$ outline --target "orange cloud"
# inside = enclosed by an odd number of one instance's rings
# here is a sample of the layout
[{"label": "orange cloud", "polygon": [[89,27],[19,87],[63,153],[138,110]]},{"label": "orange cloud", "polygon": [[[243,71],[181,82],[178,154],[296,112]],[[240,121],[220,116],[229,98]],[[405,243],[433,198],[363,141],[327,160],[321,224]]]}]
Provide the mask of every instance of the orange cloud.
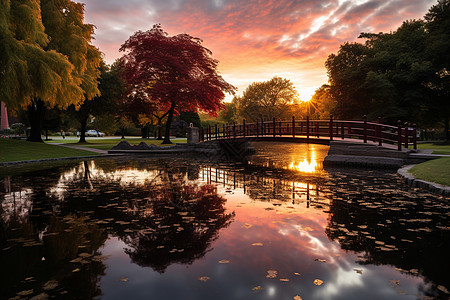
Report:
[{"label": "orange cloud", "polygon": [[220,62],[219,68],[225,79],[239,88],[239,92],[243,91],[250,82],[266,80],[278,74],[293,81],[303,99],[310,97],[314,90],[327,81],[324,63],[328,55],[338,50],[339,45],[347,41],[355,41],[361,32],[387,32],[395,30],[405,19],[421,18],[436,1],[430,0],[303,0],[296,1],[278,0],[265,1],[259,0],[240,1],[236,0],[174,0],[170,1],[144,0],[121,1],[117,0],[83,0],[86,4],[86,19],[97,26],[95,44],[104,52],[108,64],[121,55],[118,50],[122,43],[137,30],[148,30],[156,23],[161,23],[164,29],[171,35],[186,33],[203,39],[205,46],[209,48]]}]

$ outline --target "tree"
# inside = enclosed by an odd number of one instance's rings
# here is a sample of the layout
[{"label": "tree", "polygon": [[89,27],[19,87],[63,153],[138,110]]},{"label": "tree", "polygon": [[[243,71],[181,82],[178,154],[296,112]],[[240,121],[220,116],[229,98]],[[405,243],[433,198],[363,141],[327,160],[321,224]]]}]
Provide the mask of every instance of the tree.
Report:
[{"label": "tree", "polygon": [[450,55],[450,0],[440,0],[436,5],[432,6],[424,17],[426,22],[425,27],[428,33],[426,43],[427,47],[426,52],[426,56],[432,64],[432,68],[434,72],[426,86],[433,92],[433,105],[427,110],[431,120],[438,120],[444,123],[445,137],[448,143],[450,140]]},{"label": "tree", "polygon": [[325,84],[316,90],[310,101],[302,102],[300,106],[304,112],[304,116],[310,116],[311,119],[328,119],[333,112],[335,107],[336,103],[334,99],[330,93],[330,86]]},{"label": "tree", "polygon": [[273,77],[272,79],[264,82],[255,82],[248,86],[244,92],[242,97],[234,97],[233,101],[236,105],[237,109],[237,113],[240,117],[249,121],[254,122],[258,119],[287,118],[291,113],[288,108],[294,104],[298,104],[298,93],[290,80],[277,77]]},{"label": "tree", "polygon": [[121,46],[120,51],[127,52],[122,58],[124,65],[126,81],[132,86],[131,93],[137,90],[143,90],[153,101],[157,102],[161,110],[168,111],[166,126],[166,131],[163,143],[170,144],[170,125],[172,121],[175,109],[182,110],[194,110],[201,109],[213,114],[222,107],[221,101],[226,93],[234,93],[236,88],[226,82],[217,72],[218,61],[212,58],[212,52],[203,46],[201,40],[186,34],[179,34],[175,36],[169,36],[158,23],[152,29],[145,32],[139,31],[134,34]]},{"label": "tree", "polygon": [[40,1],[36,0],[27,0],[23,1],[0,1],[0,83],[0,98],[11,108],[17,110],[28,107],[31,126],[30,141],[42,141],[40,134],[43,111],[45,105],[62,107],[82,101],[83,91],[81,87],[81,80],[75,76],[75,70],[74,66],[65,55],[49,47],[51,36],[46,32],[42,21]]},{"label": "tree", "polygon": [[110,68],[105,62],[101,61],[99,68],[100,72],[99,83],[98,88],[100,92],[100,95],[93,98],[92,100],[88,101],[87,100],[77,107],[74,105],[69,106],[67,110],[68,113],[80,123],[80,138],[79,143],[86,143],[85,134],[87,127],[87,121],[91,115],[97,116],[107,114],[112,114],[117,110],[118,102],[125,94],[125,85],[120,75],[120,66],[116,61]]},{"label": "tree", "polygon": [[365,91],[362,87],[364,78],[366,77],[367,69],[364,63],[364,59],[368,53],[368,48],[362,44],[356,43],[346,43],[341,45],[337,54],[330,54],[325,63],[329,77],[330,91],[331,96],[338,100],[334,112],[340,118],[350,118],[360,117],[368,112],[370,109],[365,101],[367,98]]}]

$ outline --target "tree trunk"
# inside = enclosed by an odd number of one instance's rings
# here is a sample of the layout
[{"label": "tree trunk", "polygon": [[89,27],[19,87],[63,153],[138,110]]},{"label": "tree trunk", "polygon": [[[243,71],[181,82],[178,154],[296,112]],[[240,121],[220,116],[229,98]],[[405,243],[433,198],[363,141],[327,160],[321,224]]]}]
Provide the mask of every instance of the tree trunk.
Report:
[{"label": "tree trunk", "polygon": [[30,122],[30,133],[27,139],[27,141],[35,142],[39,142],[43,143],[43,141],[41,135],[42,126],[42,122],[44,115],[45,110],[44,103],[43,101],[39,99],[35,99],[32,104],[27,107],[29,120]]},{"label": "tree trunk", "polygon": [[81,125],[80,132],[80,139],[78,143],[86,143],[86,138],[85,140],[86,134],[85,136],[87,125],[88,116],[85,116],[87,117],[83,117],[80,121],[79,119]]},{"label": "tree trunk", "polygon": [[450,121],[449,117],[446,117],[444,120],[445,133],[446,143],[449,143],[450,141]]},{"label": "tree trunk", "polygon": [[158,120],[157,133],[157,140],[163,140],[162,135],[162,121],[160,120]]},{"label": "tree trunk", "polygon": [[162,143],[163,144],[172,144],[172,142],[170,140],[170,129],[173,117],[175,106],[175,102],[173,101],[169,110],[167,122],[166,123],[166,127],[164,139]]}]

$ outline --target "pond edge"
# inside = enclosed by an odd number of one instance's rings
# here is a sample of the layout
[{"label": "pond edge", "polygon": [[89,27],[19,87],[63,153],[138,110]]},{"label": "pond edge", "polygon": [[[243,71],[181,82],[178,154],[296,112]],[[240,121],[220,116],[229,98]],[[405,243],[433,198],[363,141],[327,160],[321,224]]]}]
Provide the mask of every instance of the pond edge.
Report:
[{"label": "pond edge", "polygon": [[397,170],[397,174],[398,174],[405,179],[406,184],[412,187],[425,189],[431,192],[441,195],[445,196],[449,196],[450,194],[450,187],[445,186],[440,184],[419,179],[415,178],[409,171],[409,170],[416,165],[412,164],[410,165],[406,165]]}]

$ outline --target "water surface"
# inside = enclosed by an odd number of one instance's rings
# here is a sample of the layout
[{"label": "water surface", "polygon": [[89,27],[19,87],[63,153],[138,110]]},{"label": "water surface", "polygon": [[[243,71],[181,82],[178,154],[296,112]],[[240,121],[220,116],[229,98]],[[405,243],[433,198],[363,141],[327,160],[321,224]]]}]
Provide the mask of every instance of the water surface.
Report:
[{"label": "water surface", "polygon": [[0,194],[1,229],[0,234],[0,295],[2,299],[42,297],[76,299],[308,299],[448,299],[449,278],[447,274],[449,242],[449,208],[447,199],[423,191],[408,188],[396,174],[382,171],[323,169],[322,161],[327,151],[327,146],[257,143],[257,153],[249,163],[213,162],[181,157],[164,159],[135,158],[97,159],[8,176],[1,179]]}]

